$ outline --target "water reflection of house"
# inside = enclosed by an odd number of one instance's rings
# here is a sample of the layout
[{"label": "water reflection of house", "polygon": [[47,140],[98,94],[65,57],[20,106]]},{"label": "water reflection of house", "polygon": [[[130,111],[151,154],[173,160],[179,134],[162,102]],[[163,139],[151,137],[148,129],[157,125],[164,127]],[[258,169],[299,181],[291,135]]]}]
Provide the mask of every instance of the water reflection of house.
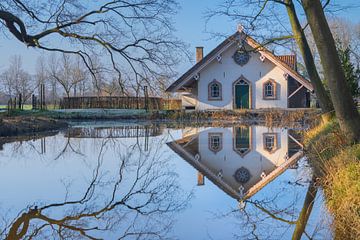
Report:
[{"label": "water reflection of house", "polygon": [[198,176],[198,185],[203,185],[205,176],[229,195],[238,200],[243,200],[252,196],[258,191],[292,165],[302,156],[302,151],[289,155],[289,141],[294,142],[287,129],[283,129],[275,128],[271,129],[260,126],[240,126],[229,128],[208,128],[197,132],[196,128],[184,134],[182,139],[168,143],[168,146],[199,171]]}]

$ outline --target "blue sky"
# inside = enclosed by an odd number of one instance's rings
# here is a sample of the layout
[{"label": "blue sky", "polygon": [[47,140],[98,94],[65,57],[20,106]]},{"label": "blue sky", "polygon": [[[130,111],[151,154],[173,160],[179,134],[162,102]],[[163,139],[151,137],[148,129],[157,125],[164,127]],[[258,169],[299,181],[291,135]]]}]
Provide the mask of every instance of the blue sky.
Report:
[{"label": "blue sky", "polygon": [[[204,46],[205,55],[207,53],[219,43],[220,39],[211,39],[210,34],[205,32],[205,21],[204,14],[207,10],[216,6],[221,0],[179,0],[181,7],[178,14],[174,18],[175,26],[177,30],[176,34],[179,38],[188,43],[192,52],[196,46]],[[7,39],[1,34],[0,41],[0,71],[1,71],[8,66],[8,60],[11,55],[18,54],[22,55],[24,65],[27,71],[34,73],[35,69],[36,59],[41,53],[41,51],[32,48],[28,48],[12,38]],[[236,30],[237,22],[233,22],[223,19],[218,19],[217,21],[213,21],[211,25],[207,28],[212,31],[224,33],[231,33]],[[352,7],[352,8],[342,11],[336,13],[337,16],[341,17],[353,22],[360,22],[360,7]],[[357,0],[337,0],[333,1],[338,4],[355,6],[360,4]],[[183,63],[177,68],[180,73],[186,70],[191,64],[189,63]]]}]

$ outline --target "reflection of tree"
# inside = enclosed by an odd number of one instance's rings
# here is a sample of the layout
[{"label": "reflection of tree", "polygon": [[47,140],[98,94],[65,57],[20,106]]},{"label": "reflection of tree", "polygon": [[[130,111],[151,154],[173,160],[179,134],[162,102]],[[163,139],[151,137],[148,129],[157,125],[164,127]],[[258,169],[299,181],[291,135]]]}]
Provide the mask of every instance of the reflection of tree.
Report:
[{"label": "reflection of tree", "polygon": [[72,143],[71,140],[70,136],[68,136],[67,138],[66,136],[66,141],[65,145],[60,149],[62,149],[57,155],[55,158],[55,160],[56,160],[63,156],[67,151],[71,150],[71,152],[79,155],[84,156],[84,155],[80,150],[75,148]]},{"label": "reflection of tree", "polygon": [[316,235],[322,229],[316,227],[312,234],[306,233],[306,228],[310,215],[312,211],[318,189],[315,182],[315,178],[314,176],[309,185],[305,195],[304,201],[300,210],[296,210],[296,206],[299,202],[301,196],[295,196],[289,203],[285,204],[280,201],[285,197],[281,192],[272,194],[272,196],[262,200],[246,200],[246,207],[241,210],[235,209],[228,213],[221,216],[226,217],[231,216],[237,218],[238,224],[242,226],[242,232],[240,236],[235,232],[235,237],[239,239],[282,239],[284,234],[288,231],[293,228],[292,239],[300,239],[303,235],[311,239],[312,239],[311,235]]},{"label": "reflection of tree", "polygon": [[[180,189],[177,182],[177,177],[170,169],[167,159],[162,158],[160,149],[161,145],[154,141],[150,143],[150,151],[146,153],[142,152],[137,155],[134,150],[137,146],[135,145],[128,147],[125,154],[117,148],[120,144],[114,139],[103,139],[97,159],[97,163],[94,169],[88,185],[81,196],[73,198],[69,187],[64,201],[36,206],[32,206],[23,211],[0,232],[0,238],[5,239],[58,239],[104,239],[103,235],[108,236],[114,235],[118,239],[134,238],[139,239],[162,239],[172,227],[172,213],[183,208],[188,199],[183,193],[180,197]],[[117,154],[116,169],[106,170],[104,166],[108,159],[104,159],[105,154],[108,149]]]},{"label": "reflection of tree", "polygon": [[[292,238],[293,239],[301,239],[302,234],[305,233],[308,237],[308,235],[305,231],[306,226],[308,222],[308,220],[312,211],[318,189],[318,188],[315,183],[315,178],[314,176],[307,190],[304,202],[303,207],[299,215],[294,232]],[[311,239],[310,236],[309,239]]]}]

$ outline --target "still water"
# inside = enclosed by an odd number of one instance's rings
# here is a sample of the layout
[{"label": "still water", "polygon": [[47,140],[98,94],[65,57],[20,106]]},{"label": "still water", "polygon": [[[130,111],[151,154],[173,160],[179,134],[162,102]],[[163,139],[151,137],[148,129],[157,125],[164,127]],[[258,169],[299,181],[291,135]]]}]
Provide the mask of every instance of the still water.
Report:
[{"label": "still water", "polygon": [[324,206],[322,192],[313,184],[311,170],[301,148],[301,130],[295,129],[240,125],[223,127],[177,127],[151,123],[133,123],[94,122],[90,123],[77,123],[67,130],[26,140],[2,144],[0,152],[0,239],[160,239],[298,239],[302,232],[302,239],[331,239],[331,219]]}]

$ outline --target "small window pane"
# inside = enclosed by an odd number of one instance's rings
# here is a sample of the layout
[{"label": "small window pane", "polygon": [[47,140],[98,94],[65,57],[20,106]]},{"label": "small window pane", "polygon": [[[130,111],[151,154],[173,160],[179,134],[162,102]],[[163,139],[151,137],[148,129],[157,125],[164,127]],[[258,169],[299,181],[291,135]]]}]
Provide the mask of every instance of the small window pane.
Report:
[{"label": "small window pane", "polygon": [[277,136],[273,135],[266,135],[264,140],[265,148],[265,149],[269,151],[272,151],[276,148],[275,143],[276,145],[275,138]]},{"label": "small window pane", "polygon": [[214,150],[218,150],[220,147],[220,140],[219,136],[212,136],[211,139],[211,148]]},{"label": "small window pane", "polygon": [[209,134],[209,146],[210,150],[214,151],[215,152],[220,151],[222,148],[222,136],[221,134],[217,134],[216,132],[216,134],[212,133],[213,134]]},{"label": "small window pane", "polygon": [[221,85],[218,83],[211,83],[209,91],[209,94],[211,98],[217,98],[217,99],[221,98]]},{"label": "small window pane", "polygon": [[268,97],[274,97],[274,84],[269,82],[270,83],[266,83],[265,86],[265,90],[264,88],[265,92],[265,96]]}]

